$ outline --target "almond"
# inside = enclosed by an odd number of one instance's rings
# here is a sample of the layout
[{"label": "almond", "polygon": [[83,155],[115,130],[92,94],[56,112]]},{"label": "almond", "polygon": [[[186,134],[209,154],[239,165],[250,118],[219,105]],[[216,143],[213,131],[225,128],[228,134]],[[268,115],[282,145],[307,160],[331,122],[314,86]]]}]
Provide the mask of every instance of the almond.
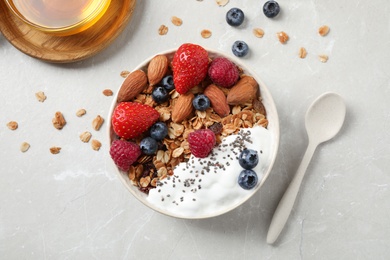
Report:
[{"label": "almond", "polygon": [[140,70],[136,70],[129,74],[124,81],[119,91],[117,100],[118,102],[129,101],[135,97],[143,91],[146,87],[148,85],[146,73],[144,71]]},{"label": "almond", "polygon": [[264,104],[260,100],[256,98],[256,99],[253,100],[252,105],[255,111],[256,111],[265,116],[266,116],[266,110]]},{"label": "almond", "polygon": [[227,116],[230,112],[230,108],[228,104],[227,99],[224,93],[220,88],[213,84],[211,84],[204,90],[204,94],[209,98],[211,105],[213,109],[219,116],[223,117]]},{"label": "almond", "polygon": [[227,101],[229,105],[241,105],[252,101],[258,94],[259,96],[259,89],[258,84],[254,78],[250,76],[244,76],[232,87],[227,96]]},{"label": "almond", "polygon": [[156,55],[150,62],[148,68],[147,75],[149,82],[150,85],[153,86],[160,82],[167,72],[168,68],[168,58],[164,55]]},{"label": "almond", "polygon": [[193,107],[192,102],[194,98],[194,94],[192,92],[188,92],[187,94],[181,95],[177,98],[177,100],[172,109],[172,121],[176,123],[180,123],[191,115],[193,111]]}]

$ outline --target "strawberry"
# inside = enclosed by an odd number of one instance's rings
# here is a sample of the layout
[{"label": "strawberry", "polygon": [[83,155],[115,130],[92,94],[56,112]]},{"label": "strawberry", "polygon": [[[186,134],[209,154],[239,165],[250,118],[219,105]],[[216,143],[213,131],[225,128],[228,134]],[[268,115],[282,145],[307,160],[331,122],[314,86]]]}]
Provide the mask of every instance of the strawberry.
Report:
[{"label": "strawberry", "polygon": [[112,116],[112,126],[115,133],[120,137],[126,139],[131,139],[139,136],[146,131],[158,120],[160,115],[157,110],[150,106],[144,104],[132,102],[121,102],[115,109]]},{"label": "strawberry", "polygon": [[177,92],[181,94],[184,94],[192,88],[202,82],[205,78],[207,74],[208,68],[208,64],[209,60],[207,51],[201,46],[189,43],[187,43],[180,46],[174,55],[172,62],[174,84]]}]

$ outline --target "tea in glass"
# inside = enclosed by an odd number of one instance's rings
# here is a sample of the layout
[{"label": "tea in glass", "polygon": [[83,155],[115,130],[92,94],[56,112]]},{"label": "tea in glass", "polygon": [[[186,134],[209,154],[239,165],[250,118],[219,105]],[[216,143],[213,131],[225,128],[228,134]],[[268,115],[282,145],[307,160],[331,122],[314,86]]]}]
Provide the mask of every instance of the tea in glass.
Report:
[{"label": "tea in glass", "polygon": [[103,15],[108,8],[111,0],[6,0],[9,7],[23,22],[35,28],[45,32],[60,35],[68,35],[80,32],[88,28],[97,22]]}]

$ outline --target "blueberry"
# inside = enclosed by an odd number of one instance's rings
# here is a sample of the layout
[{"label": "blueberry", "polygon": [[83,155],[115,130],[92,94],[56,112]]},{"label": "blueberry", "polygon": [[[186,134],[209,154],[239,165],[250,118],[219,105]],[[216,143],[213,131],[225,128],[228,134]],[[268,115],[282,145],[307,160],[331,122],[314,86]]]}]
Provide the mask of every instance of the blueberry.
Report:
[{"label": "blueberry", "polygon": [[229,25],[234,26],[238,26],[242,24],[244,20],[244,16],[245,17],[244,13],[241,9],[237,8],[231,8],[226,14],[226,20]]},{"label": "blueberry", "polygon": [[205,111],[209,106],[210,108],[210,101],[208,97],[203,94],[198,94],[193,100],[193,102],[192,102],[195,109],[201,111]]},{"label": "blueberry", "polygon": [[239,164],[245,169],[253,169],[257,165],[259,161],[259,157],[257,151],[250,149],[244,149],[239,156]]},{"label": "blueberry", "polygon": [[162,86],[158,86],[154,88],[152,92],[152,97],[154,101],[160,104],[165,102],[168,101],[169,98],[169,94],[167,90]]},{"label": "blueberry", "polygon": [[279,4],[275,1],[268,1],[264,4],[263,9],[263,13],[269,18],[273,18],[275,17],[279,14],[280,10]]},{"label": "blueberry", "polygon": [[158,144],[156,140],[150,137],[145,137],[147,138],[142,139],[140,143],[140,148],[143,153],[147,155],[152,155],[156,153],[158,146]]},{"label": "blueberry", "polygon": [[252,170],[243,170],[239,175],[238,179],[238,183],[242,188],[247,190],[251,189],[255,187],[258,181],[258,177],[256,173]]},{"label": "blueberry", "polygon": [[168,75],[164,77],[161,82],[161,85],[169,92],[175,89],[173,78],[173,76],[172,75]]},{"label": "blueberry", "polygon": [[150,130],[150,137],[151,137],[156,140],[162,140],[167,136],[168,132],[168,128],[166,124],[162,122],[158,122],[153,125],[152,126]]},{"label": "blueberry", "polygon": [[232,47],[232,51],[235,56],[240,57],[244,57],[249,52],[249,48],[247,44],[243,41],[235,41]]}]

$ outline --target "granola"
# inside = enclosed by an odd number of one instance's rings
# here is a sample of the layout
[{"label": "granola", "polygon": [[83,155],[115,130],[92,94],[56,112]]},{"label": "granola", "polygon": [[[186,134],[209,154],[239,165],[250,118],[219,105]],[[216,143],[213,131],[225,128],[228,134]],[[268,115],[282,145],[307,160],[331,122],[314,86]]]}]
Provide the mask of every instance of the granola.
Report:
[{"label": "granola", "polygon": [[206,39],[211,37],[212,36],[212,32],[211,31],[207,29],[203,29],[201,32],[201,36]]},{"label": "granola", "polygon": [[165,25],[161,25],[158,30],[159,35],[166,35],[168,32],[168,27]]},{"label": "granola", "polygon": [[18,123],[15,121],[11,121],[7,123],[7,127],[11,130],[16,130],[18,127]]},{"label": "granola", "polygon": [[56,129],[60,130],[66,125],[66,121],[62,113],[58,111],[57,113],[56,111],[54,118],[52,120],[53,125]]},{"label": "granola", "polygon": [[44,102],[46,99],[47,98],[45,94],[43,93],[45,92],[40,91],[36,93],[35,94],[35,95],[38,101],[40,102]]},{"label": "granola", "polygon": [[[170,101],[158,105],[152,98],[151,93],[152,87],[148,86],[143,91],[130,101],[146,104],[153,107],[159,112],[160,116],[159,120],[165,123],[168,128],[168,134],[162,141],[162,145],[158,150],[155,155],[142,155],[138,159],[130,168],[128,172],[128,176],[134,186],[138,187],[143,192],[148,193],[150,189],[155,188],[157,183],[172,175],[175,167],[182,162],[187,162],[191,155],[191,153],[187,139],[188,135],[195,130],[205,128],[216,129],[216,138],[218,144],[223,138],[233,134],[237,134],[243,128],[250,128],[256,126],[261,126],[265,128],[269,125],[266,116],[266,112],[260,94],[253,100],[249,102],[229,106],[229,114],[224,117],[215,112],[211,106],[204,111],[190,110],[186,113],[182,109],[179,120],[174,113],[174,106],[186,95],[181,95],[175,90],[170,91]],[[199,86],[192,88],[188,95],[193,96],[203,92],[207,82],[202,82]],[[229,93],[230,89],[223,89],[224,96]],[[142,136],[134,140],[138,145],[142,138]],[[246,76],[240,68],[241,78]]]}]

